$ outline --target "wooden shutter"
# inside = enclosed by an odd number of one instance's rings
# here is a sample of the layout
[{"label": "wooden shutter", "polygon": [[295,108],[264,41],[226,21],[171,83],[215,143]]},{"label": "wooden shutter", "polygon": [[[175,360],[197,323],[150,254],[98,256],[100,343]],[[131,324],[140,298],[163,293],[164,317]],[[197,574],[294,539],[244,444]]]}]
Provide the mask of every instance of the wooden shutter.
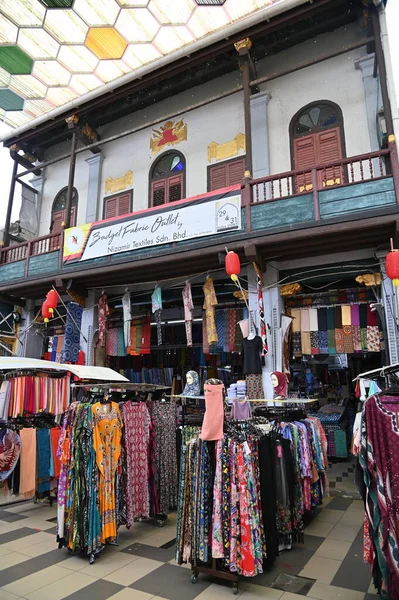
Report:
[{"label": "wooden shutter", "polygon": [[117,215],[119,216],[123,215],[128,214],[131,212],[131,193],[129,192],[130,193],[121,194],[118,198],[118,208]]},{"label": "wooden shutter", "polygon": [[107,219],[131,213],[131,193],[129,192],[119,195],[121,196],[115,196],[105,199],[105,203],[104,218]]},{"label": "wooden shutter", "polygon": [[118,203],[118,199],[115,197],[111,198],[109,198],[105,200],[105,213],[104,215],[105,219],[109,219],[117,216]]},{"label": "wooden shutter", "polygon": [[51,232],[52,234],[61,233],[62,229],[62,224],[64,220],[65,211],[58,211],[53,214],[53,215],[51,227]]},{"label": "wooden shutter", "polygon": [[72,206],[71,208],[70,219],[70,227],[74,227],[76,224],[76,218],[77,208],[76,206]]},{"label": "wooden shutter", "polygon": [[165,204],[166,200],[166,190],[167,180],[163,179],[164,180],[159,180],[152,183],[152,191],[151,195],[152,199],[152,206],[155,207]]},{"label": "wooden shutter", "polygon": [[[317,136],[317,155],[318,159],[317,164],[330,164],[339,160],[342,158],[341,140],[339,128],[334,128],[318,133]],[[337,166],[318,172],[319,182],[322,187],[336,185],[340,184],[342,182],[344,173],[343,174],[342,167]]]},{"label": "wooden shutter", "polygon": [[227,186],[238,185],[236,184],[241,184],[244,177],[245,167],[245,158],[240,160],[234,161],[226,164],[227,176]]},{"label": "wooden shutter", "polygon": [[295,139],[294,140],[294,170],[305,170],[310,172],[302,174],[296,176],[296,188],[297,192],[304,192],[312,189],[312,176],[310,171],[318,162],[317,158],[316,135],[310,135]]},{"label": "wooden shutter", "polygon": [[218,164],[210,168],[210,192],[215,190],[220,189],[227,187],[227,170],[225,164]]},{"label": "wooden shutter", "polygon": [[172,202],[180,200],[183,198],[182,192],[183,184],[183,179],[182,175],[178,175],[168,179],[168,193],[167,202]]}]

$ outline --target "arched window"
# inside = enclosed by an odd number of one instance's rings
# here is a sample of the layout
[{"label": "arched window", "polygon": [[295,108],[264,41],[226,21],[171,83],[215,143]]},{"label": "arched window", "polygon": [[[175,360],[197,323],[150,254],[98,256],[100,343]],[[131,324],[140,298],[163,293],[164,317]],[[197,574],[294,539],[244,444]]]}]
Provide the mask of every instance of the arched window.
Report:
[{"label": "arched window", "polygon": [[[319,101],[306,106],[296,113],[291,121],[290,126],[292,169],[308,171],[297,178],[298,191],[308,190],[312,188],[312,179],[309,170],[318,165],[327,165],[340,160],[345,156],[345,144],[342,112],[337,104],[327,101]],[[337,166],[338,171],[335,175],[331,169],[324,177],[323,182],[319,182],[322,186],[342,183],[344,171]]]},{"label": "arched window", "polygon": [[159,157],[152,167],[150,173],[150,206],[156,207],[168,203],[174,202],[185,198],[185,158],[179,151],[168,151]]},{"label": "arched window", "polygon": [[[62,229],[62,224],[65,220],[66,215],[65,210],[68,188],[64,187],[59,191],[54,200],[52,210],[52,218],[50,228],[50,233],[60,233]],[[73,188],[71,209],[70,218],[70,227],[76,225],[76,220],[78,200],[78,195],[77,190]]]}]

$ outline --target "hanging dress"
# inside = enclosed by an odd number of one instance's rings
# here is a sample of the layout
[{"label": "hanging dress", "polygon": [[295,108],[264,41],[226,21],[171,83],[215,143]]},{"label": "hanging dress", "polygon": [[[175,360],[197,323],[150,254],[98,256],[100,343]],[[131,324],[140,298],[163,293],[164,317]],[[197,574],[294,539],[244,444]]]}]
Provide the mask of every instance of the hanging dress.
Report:
[{"label": "hanging dress", "polygon": [[121,417],[117,403],[111,402],[107,404],[95,403],[92,408],[93,418],[93,443],[96,454],[96,460],[98,468],[100,472],[99,491],[99,496],[101,520],[101,542],[116,540],[117,530],[117,509],[115,481],[119,458],[121,451],[121,444],[122,422]]}]

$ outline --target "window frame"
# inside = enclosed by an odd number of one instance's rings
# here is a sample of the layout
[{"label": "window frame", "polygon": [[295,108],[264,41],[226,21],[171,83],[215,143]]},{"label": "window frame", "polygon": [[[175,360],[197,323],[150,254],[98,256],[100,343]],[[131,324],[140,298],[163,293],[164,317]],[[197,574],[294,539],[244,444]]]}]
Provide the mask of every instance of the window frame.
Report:
[{"label": "window frame", "polygon": [[[160,208],[169,204],[173,204],[179,200],[175,201],[169,202],[169,186],[168,181],[179,174],[182,179],[182,197],[179,199],[182,200],[186,198],[186,175],[187,163],[186,158],[182,152],[178,150],[173,149],[162,153],[156,159],[151,166],[149,173],[148,188],[148,204],[149,208]],[[182,171],[172,174],[168,177],[153,178],[153,174],[159,162],[168,155],[178,155],[183,163],[185,168]],[[161,180],[165,180],[165,201],[163,204],[154,207],[153,202],[153,184]]]},{"label": "window frame", "polygon": [[[224,166],[234,162],[237,162],[243,160],[244,162],[244,175],[245,173],[245,166],[246,154],[242,154],[227,160],[219,161],[212,163],[207,166],[207,192],[215,192],[218,190],[211,190],[211,174],[212,168],[220,166]],[[217,189],[223,189],[222,187]]]},{"label": "window frame", "polygon": [[[74,211],[74,224],[71,223],[71,227],[77,225],[78,207],[79,201],[79,197],[78,190],[73,186],[72,198],[71,211],[71,215]],[[56,194],[52,203],[50,225],[49,230],[51,235],[53,233],[52,228],[54,220],[55,208],[56,203],[59,201],[60,197],[63,193],[67,194],[68,186],[64,186]],[[64,215],[65,220],[65,208],[63,209]],[[61,210],[57,210],[56,213],[61,212]],[[61,226],[61,233],[63,228]],[[75,201],[73,200],[75,196]]]},{"label": "window frame", "polygon": [[[290,122],[289,128],[291,163],[291,170],[295,170],[295,162],[294,158],[295,154],[294,149],[294,140],[307,136],[312,135],[335,128],[339,128],[340,134],[341,150],[343,159],[347,157],[346,150],[345,131],[345,127],[343,115],[341,107],[332,101],[322,99],[320,100],[314,101],[300,108],[293,116]],[[334,124],[330,127],[323,129],[315,126],[312,131],[299,134],[295,134],[294,128],[298,119],[302,113],[310,111],[312,108],[320,105],[326,105],[331,107],[338,116],[338,123]]]},{"label": "window frame", "polygon": [[106,213],[106,205],[107,201],[117,197],[119,197],[123,195],[128,194],[130,195],[129,206],[129,212],[124,214],[125,215],[116,215],[115,217],[111,217],[108,219],[114,219],[125,216],[132,213],[133,211],[133,189],[129,189],[131,190],[127,190],[121,191],[111,195],[103,197],[102,220],[108,220],[105,215]]}]

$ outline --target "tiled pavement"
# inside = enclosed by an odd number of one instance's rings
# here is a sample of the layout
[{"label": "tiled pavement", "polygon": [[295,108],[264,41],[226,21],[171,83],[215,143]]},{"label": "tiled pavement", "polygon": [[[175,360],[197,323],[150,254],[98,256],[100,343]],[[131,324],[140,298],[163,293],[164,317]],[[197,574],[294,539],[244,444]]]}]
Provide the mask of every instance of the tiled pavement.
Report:
[{"label": "tiled pavement", "polygon": [[[214,582],[201,574],[194,586],[190,580],[189,566],[178,567],[174,561],[175,516],[171,514],[164,528],[159,529],[150,521],[136,524],[130,532],[124,529],[120,532],[119,547],[108,546],[94,565],[89,565],[87,559],[56,548],[54,519],[56,510],[45,505],[25,504],[0,510],[0,600],[137,600],[161,599],[172,600],[221,600],[233,598],[231,586]],[[362,562],[362,533],[363,509],[360,501],[340,497],[328,499],[306,528],[304,545],[297,546],[280,556],[272,569],[253,579],[247,579],[240,582],[238,597],[242,600],[291,600],[308,598],[319,600],[373,600],[377,598],[370,583],[371,578],[368,566]]]}]

